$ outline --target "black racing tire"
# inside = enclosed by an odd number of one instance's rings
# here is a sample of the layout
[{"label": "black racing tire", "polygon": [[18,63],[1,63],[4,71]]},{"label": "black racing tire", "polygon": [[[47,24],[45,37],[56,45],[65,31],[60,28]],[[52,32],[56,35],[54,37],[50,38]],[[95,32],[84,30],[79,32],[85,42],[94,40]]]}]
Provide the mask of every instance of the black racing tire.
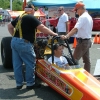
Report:
[{"label": "black racing tire", "polygon": [[12,37],[4,37],[3,39],[2,37],[1,44],[1,57],[2,63],[4,68],[13,68],[12,61],[12,54],[11,45],[11,41]]}]

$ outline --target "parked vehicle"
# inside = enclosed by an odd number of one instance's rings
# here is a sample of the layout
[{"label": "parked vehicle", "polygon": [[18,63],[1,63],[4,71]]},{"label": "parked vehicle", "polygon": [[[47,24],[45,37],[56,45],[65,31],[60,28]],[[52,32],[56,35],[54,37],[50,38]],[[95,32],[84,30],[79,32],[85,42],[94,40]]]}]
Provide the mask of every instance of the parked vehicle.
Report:
[{"label": "parked vehicle", "polygon": [[[100,31],[100,18],[93,18],[93,27],[92,31]],[[47,19],[42,21],[42,22],[45,26],[46,21],[49,21],[51,26],[53,26],[55,29],[56,25],[57,27],[58,19],[50,18],[52,19]],[[74,26],[76,23],[77,19],[75,18],[71,18],[69,21],[69,26],[70,30],[69,28],[70,31]]]}]

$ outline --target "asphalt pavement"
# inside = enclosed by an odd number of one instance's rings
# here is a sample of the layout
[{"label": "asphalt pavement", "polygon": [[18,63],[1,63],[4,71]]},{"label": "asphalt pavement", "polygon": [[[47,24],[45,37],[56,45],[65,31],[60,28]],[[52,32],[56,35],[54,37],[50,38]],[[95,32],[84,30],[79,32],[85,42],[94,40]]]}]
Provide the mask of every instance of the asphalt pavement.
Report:
[{"label": "asphalt pavement", "polygon": [[[3,68],[1,58],[1,53],[0,56],[0,100],[20,100],[18,99],[23,100],[67,100],[51,88],[46,84],[42,82],[41,85],[42,83],[42,87],[38,89],[31,90],[27,90],[25,84],[21,90],[16,90],[15,87],[16,86],[14,76],[13,69],[7,69]],[[98,59],[100,59],[100,44],[93,44],[90,50],[91,66],[92,66],[91,69],[91,74],[93,75],[95,67],[97,60]],[[11,36],[10,35],[7,29],[7,23],[6,25],[2,27],[1,25],[0,28],[0,42],[1,44],[1,40],[4,36],[5,37]],[[80,61],[80,65],[83,66],[83,63],[81,59]],[[0,47],[0,52],[1,50],[1,45]],[[92,32],[95,33],[99,33],[97,32]],[[72,45],[69,46],[72,47]]]}]

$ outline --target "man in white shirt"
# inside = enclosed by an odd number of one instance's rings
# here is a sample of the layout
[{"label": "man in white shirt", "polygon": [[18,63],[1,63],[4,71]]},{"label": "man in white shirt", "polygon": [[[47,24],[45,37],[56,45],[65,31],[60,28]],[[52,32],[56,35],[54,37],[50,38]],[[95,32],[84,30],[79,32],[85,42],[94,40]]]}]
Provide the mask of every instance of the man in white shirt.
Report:
[{"label": "man in white shirt", "polygon": [[[63,50],[62,45],[58,43],[56,45],[55,43],[53,47],[54,49],[54,63],[60,67],[63,68],[67,69],[71,69],[66,58],[63,56],[62,57]],[[52,62],[52,58],[51,56],[48,60],[51,64]]]},{"label": "man in white shirt", "polygon": [[[59,17],[58,24],[57,25],[58,35],[65,35],[69,32],[69,28],[68,21],[69,21],[68,16],[64,11],[64,7],[60,6],[62,7],[59,7],[58,11]],[[64,43],[64,41],[60,39],[59,40],[60,43]]]},{"label": "man in white shirt", "polygon": [[85,71],[86,69],[89,73],[90,71],[91,64],[90,61],[89,49],[91,46],[91,36],[93,25],[93,21],[91,17],[88,13],[85,8],[85,6],[82,2],[78,2],[75,6],[74,11],[76,11],[76,12],[79,16],[78,20],[75,26],[74,27],[63,39],[68,38],[74,34],[77,33],[77,42],[78,42],[74,52],[73,56],[76,61],[79,61],[81,57],[82,57],[84,65]]}]

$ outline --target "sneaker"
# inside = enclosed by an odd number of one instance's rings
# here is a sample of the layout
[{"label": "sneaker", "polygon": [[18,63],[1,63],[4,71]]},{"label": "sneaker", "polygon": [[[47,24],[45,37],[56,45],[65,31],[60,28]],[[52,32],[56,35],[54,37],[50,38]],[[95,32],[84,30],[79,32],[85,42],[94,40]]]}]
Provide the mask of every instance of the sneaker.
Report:
[{"label": "sneaker", "polygon": [[20,89],[24,86],[22,84],[21,86],[17,86],[16,89]]},{"label": "sneaker", "polygon": [[26,89],[31,89],[40,88],[41,86],[41,84],[36,84],[35,82],[35,84],[31,86],[27,86]]}]

